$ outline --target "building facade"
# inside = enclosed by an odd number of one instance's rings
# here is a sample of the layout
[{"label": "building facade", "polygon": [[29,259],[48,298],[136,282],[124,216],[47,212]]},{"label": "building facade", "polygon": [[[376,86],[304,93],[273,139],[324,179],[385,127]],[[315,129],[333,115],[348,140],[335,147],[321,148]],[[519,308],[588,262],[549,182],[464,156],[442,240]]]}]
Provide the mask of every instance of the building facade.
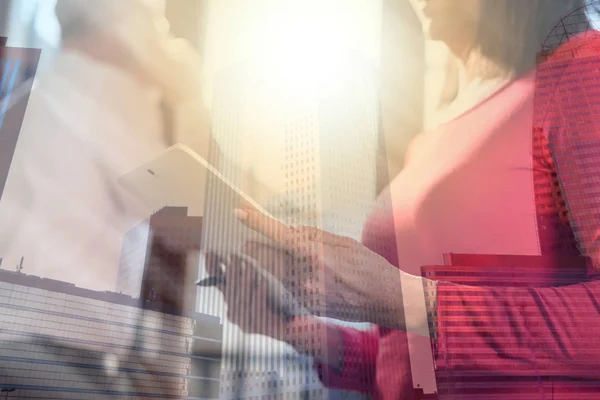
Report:
[{"label": "building facade", "polygon": [[[195,315],[197,310],[197,288],[195,284],[201,264],[201,247],[203,228],[203,218],[199,216],[188,216],[188,208],[167,206],[158,211],[145,221],[136,226],[125,235],[116,287],[118,292],[129,295],[139,300],[142,309],[178,315]],[[189,366],[192,376],[209,376],[213,379],[209,385],[198,380],[189,381],[189,394],[202,398],[213,398],[218,395],[222,353],[222,329],[219,323],[217,331],[213,324],[194,323],[191,345],[192,362]]]},{"label": "building facade", "polygon": [[212,353],[213,357],[197,356],[201,349],[221,349],[222,326],[217,318],[193,313],[186,315],[174,315],[141,308],[139,299],[115,293],[91,291],[66,283],[0,270],[0,385],[9,399],[145,399],[149,398],[182,399],[218,398],[220,362],[218,351]]},{"label": "building facade", "polygon": [[[376,74],[374,68],[356,57],[350,68],[334,80],[323,82],[312,77],[297,77],[306,84],[303,88],[275,81],[258,65],[244,64],[224,71],[216,81],[213,102],[213,128],[216,141],[229,162],[218,166],[222,173],[278,219],[317,227],[336,234],[360,239],[363,225],[376,197],[377,176],[376,172],[379,120]],[[287,344],[262,336],[243,334],[238,327],[225,320],[225,306],[219,293],[212,289],[203,289],[198,299],[200,311],[223,318],[224,326],[223,347],[224,351],[221,390],[221,399],[256,398],[266,394],[275,398],[331,398],[350,394],[324,388],[315,372],[312,358],[301,357]],[[236,201],[227,189],[209,179],[207,186],[207,202],[205,208],[205,234],[202,246],[215,246],[224,241],[240,243],[252,237],[243,227],[236,228],[227,221]],[[316,308],[320,305],[309,303],[300,286],[288,287],[304,307]],[[305,267],[297,267],[292,273],[298,279],[320,279]]]},{"label": "building facade", "polygon": [[188,216],[187,207],[164,207],[145,221],[135,227],[125,235],[116,287],[116,291],[142,300],[143,306],[150,309],[179,314],[196,311],[196,282],[200,265],[200,253],[202,230],[202,216]]}]

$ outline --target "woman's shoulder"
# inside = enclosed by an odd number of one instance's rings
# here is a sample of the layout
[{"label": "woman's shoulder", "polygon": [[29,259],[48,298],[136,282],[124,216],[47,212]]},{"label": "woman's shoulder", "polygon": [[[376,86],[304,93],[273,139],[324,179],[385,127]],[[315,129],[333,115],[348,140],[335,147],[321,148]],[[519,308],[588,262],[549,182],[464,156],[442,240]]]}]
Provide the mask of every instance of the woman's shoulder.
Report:
[{"label": "woman's shoulder", "polygon": [[574,90],[580,91],[594,87],[595,82],[600,82],[600,32],[594,31],[581,33],[564,44],[550,51],[546,51],[540,59],[536,69],[536,90],[551,90],[554,96],[562,94],[572,94]]},{"label": "woman's shoulder", "polygon": [[553,127],[568,125],[582,118],[584,109],[587,114],[597,114],[600,110],[600,32],[592,31],[578,35],[552,51],[547,53],[539,63],[536,70],[535,91],[536,119],[537,126],[542,127],[547,130]]},{"label": "woman's shoulder", "polygon": [[539,60],[541,65],[549,65],[560,62],[564,62],[575,61],[584,57],[596,55],[600,54],[600,31],[592,30],[587,30],[579,34],[572,36],[569,40],[555,48],[545,50],[540,53],[541,59]]},{"label": "woman's shoulder", "polygon": [[576,159],[574,151],[585,148],[590,152],[592,148],[597,149],[600,142],[600,121],[593,115],[600,115],[600,32],[593,31],[580,34],[556,49],[538,64],[535,85],[534,131],[542,135],[554,158],[562,154]]}]

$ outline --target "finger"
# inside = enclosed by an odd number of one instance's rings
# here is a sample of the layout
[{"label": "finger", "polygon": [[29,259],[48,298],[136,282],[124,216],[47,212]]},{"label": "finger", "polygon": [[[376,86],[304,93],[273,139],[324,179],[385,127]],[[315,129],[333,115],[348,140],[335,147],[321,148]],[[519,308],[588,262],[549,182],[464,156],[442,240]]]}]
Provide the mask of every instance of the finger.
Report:
[{"label": "finger", "polygon": [[258,319],[262,313],[261,308],[257,308],[256,304],[257,298],[257,288],[262,280],[260,274],[259,266],[255,260],[243,254],[234,254],[231,258],[231,263],[236,269],[236,275],[240,280],[235,290],[240,291],[240,299],[235,310],[235,317],[238,324],[243,330],[249,333],[256,333],[259,327],[258,323]]},{"label": "finger", "polygon": [[256,308],[252,308],[253,300],[256,294],[256,291],[259,284],[260,279],[257,269],[250,266],[246,266],[246,284],[245,286],[249,291],[246,297],[248,306],[250,310],[256,310]]},{"label": "finger", "polygon": [[334,246],[350,246],[358,243],[357,241],[351,238],[334,234],[315,227],[304,226],[297,228],[298,233],[305,239],[312,241],[321,243],[325,245]]},{"label": "finger", "polygon": [[[265,332],[269,332],[268,328],[273,326],[269,325],[272,322],[268,320],[269,313],[266,304],[267,300],[265,286],[266,288],[266,282],[258,277],[255,281],[253,288],[254,292],[252,300],[252,309],[257,311],[257,315],[254,316],[254,323],[257,330]],[[255,272],[258,276],[258,271]]]},{"label": "finger", "polygon": [[234,288],[234,290],[253,286],[257,276],[256,271],[260,270],[256,261],[252,258],[240,253],[234,253],[229,256],[227,261],[228,269],[228,276],[232,276],[232,283],[237,289]]},{"label": "finger", "polygon": [[261,268],[267,271],[281,281],[283,281],[290,276],[289,270],[298,264],[299,259],[290,252],[278,246],[272,246],[268,244],[256,242],[247,242],[244,246],[242,253],[254,259],[259,264]]},{"label": "finger", "polygon": [[250,257],[262,263],[264,259],[268,257],[271,253],[276,253],[277,250],[282,251],[280,247],[275,245],[271,245],[261,242],[249,240],[245,242],[242,248],[241,253]]},{"label": "finger", "polygon": [[242,253],[250,256],[258,261],[258,259],[255,255],[259,256],[265,253],[287,253],[287,248],[277,243],[269,242],[263,242],[250,240],[245,242],[242,248]]},{"label": "finger", "polygon": [[202,287],[218,287],[225,286],[226,282],[225,277],[215,277],[213,276],[208,278],[198,281],[196,285]]},{"label": "finger", "polygon": [[223,266],[226,265],[226,259],[227,258],[216,252],[207,252],[205,255],[205,265],[207,272],[210,276],[217,277],[225,277],[225,272]]},{"label": "finger", "polygon": [[238,325],[243,329],[245,310],[245,296],[247,296],[247,291],[245,287],[245,272],[246,268],[241,259],[238,255],[232,254],[228,256],[226,261],[228,282],[226,289],[227,314],[230,321]]},{"label": "finger", "polygon": [[228,282],[232,285],[234,291],[243,286],[245,282],[244,275],[245,275],[246,267],[242,261],[245,259],[240,254],[234,253],[236,254],[229,254],[226,261]]},{"label": "finger", "polygon": [[244,252],[254,258],[264,262],[266,257],[267,264],[270,264],[270,259],[273,255],[277,255],[278,260],[287,255],[294,256],[298,255],[298,245],[301,239],[302,234],[294,228],[288,227],[278,221],[258,212],[252,212],[251,210],[245,220],[246,225],[255,230],[263,234],[273,242],[269,243],[247,243],[244,249]]},{"label": "finger", "polygon": [[255,320],[259,311],[253,304],[254,303],[256,280],[256,274],[254,269],[247,265],[245,260],[239,257],[237,261],[244,265],[244,271],[242,276],[243,282],[242,286],[237,289],[241,291],[242,300],[240,303],[240,308],[237,310],[241,328],[247,333],[255,333],[256,331]]},{"label": "finger", "polygon": [[[246,208],[242,209],[236,209],[234,213],[237,219],[250,228],[264,235],[293,254],[308,255],[312,255],[312,249],[306,249],[307,241],[319,242],[327,245],[336,246],[349,246],[357,243],[353,239],[329,233],[318,228],[305,226],[289,227],[278,221],[252,208]],[[307,254],[306,250],[310,250]]]},{"label": "finger", "polygon": [[291,229],[281,222],[262,213],[257,210],[251,208],[235,209],[234,214],[237,219],[245,225],[254,230],[262,234],[271,240],[278,244],[284,244],[283,239],[290,234]]},{"label": "finger", "polygon": [[254,317],[252,323],[259,332],[262,332],[276,339],[281,337],[281,318],[285,316],[281,312],[281,301],[278,299],[285,290],[278,280],[273,276],[263,269],[254,260],[254,264],[248,266],[254,271],[254,279],[252,287],[254,291],[252,298],[252,309],[259,311]]},{"label": "finger", "polygon": [[351,238],[334,234],[315,227],[307,226],[297,226],[292,228],[288,228],[281,236],[280,242],[291,252],[294,254],[300,254],[309,255],[313,253],[316,247],[314,245],[310,248],[307,248],[311,242],[332,247],[351,247],[357,245],[357,241]]}]

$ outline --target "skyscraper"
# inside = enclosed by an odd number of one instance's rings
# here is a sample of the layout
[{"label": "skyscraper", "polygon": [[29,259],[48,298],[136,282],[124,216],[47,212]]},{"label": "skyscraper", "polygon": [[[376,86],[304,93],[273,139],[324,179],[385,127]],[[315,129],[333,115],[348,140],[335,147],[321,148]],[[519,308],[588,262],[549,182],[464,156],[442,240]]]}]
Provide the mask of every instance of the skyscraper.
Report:
[{"label": "skyscraper", "polygon": [[23,69],[27,69],[31,75],[35,75],[40,58],[41,50],[24,48],[6,47],[6,38],[2,38],[0,45],[0,200],[2,195],[7,178],[28,102],[33,82],[33,78],[20,84],[18,79]]},{"label": "skyscraper", "polygon": [[[196,282],[200,265],[203,218],[198,216],[188,216],[187,207],[165,207],[131,230],[125,236],[117,283],[117,291],[139,299],[141,307],[145,309],[182,316],[195,315],[197,310]],[[188,372],[194,376],[208,377],[205,381],[190,381],[188,385],[188,395],[195,398],[218,398],[221,369],[222,325],[206,324],[199,320],[193,323],[193,334],[189,342],[189,350],[192,355]],[[166,333],[157,338],[157,343],[162,343],[170,337]]]},{"label": "skyscraper", "polygon": [[[378,133],[378,109],[376,75],[374,68],[357,58],[351,58],[352,67],[329,81],[313,81],[311,77],[295,77],[307,84],[302,87],[281,85],[258,65],[244,64],[225,70],[216,81],[213,102],[213,130],[222,152],[233,162],[220,168],[227,177],[252,195],[255,200],[282,221],[294,220],[298,223],[317,227],[333,233],[360,239],[364,222],[376,196],[376,165]],[[310,393],[310,398],[329,397],[328,390],[323,388],[309,358],[289,357],[295,353],[288,345],[263,336],[245,335],[233,324],[224,320],[224,358],[222,382],[222,398],[235,398],[243,394],[247,380],[263,379],[268,383],[268,373],[281,375],[279,393]],[[211,212],[210,203],[234,204],[208,182],[207,189],[207,205],[205,217]],[[206,292],[199,297],[200,309],[204,312],[203,304],[210,304],[216,315],[223,316],[224,305],[213,306],[221,301],[217,294]],[[207,241],[231,240],[224,231],[212,228]],[[318,279],[306,267],[289,272],[301,279]],[[292,292],[305,307],[313,307],[298,285]],[[251,182],[261,182],[263,190],[252,191]],[[249,180],[248,171],[253,175]]]},{"label": "skyscraper", "polygon": [[116,287],[118,292],[140,298],[147,308],[183,314],[188,311],[196,311],[196,283],[200,261],[200,252],[202,229],[202,217],[188,216],[186,207],[165,207],[154,214],[146,221],[140,224],[127,233],[124,242]]}]

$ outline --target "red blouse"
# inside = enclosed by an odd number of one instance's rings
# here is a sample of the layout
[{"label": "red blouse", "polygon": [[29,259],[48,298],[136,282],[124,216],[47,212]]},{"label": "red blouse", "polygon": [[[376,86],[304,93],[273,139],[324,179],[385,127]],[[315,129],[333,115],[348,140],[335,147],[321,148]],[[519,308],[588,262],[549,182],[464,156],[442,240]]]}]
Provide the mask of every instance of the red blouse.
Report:
[{"label": "red blouse", "polygon": [[376,327],[367,332],[343,328],[345,361],[342,373],[316,363],[322,380],[327,386],[365,392],[377,399],[413,399],[413,376],[421,374],[427,363],[435,366],[440,397],[444,399],[472,398],[583,399],[600,398],[600,285],[600,244],[600,100],[600,38],[597,33],[587,33],[570,41],[533,72],[506,86],[473,109],[435,131],[420,135],[411,146],[405,168],[381,196],[365,227],[363,243],[406,272],[417,274],[422,265],[442,265],[442,253],[459,252],[475,254],[584,255],[590,256],[595,267],[584,281],[574,285],[542,288],[524,287],[468,287],[440,282],[437,297],[437,337],[433,364],[430,349],[425,350],[422,340],[402,332]]}]

